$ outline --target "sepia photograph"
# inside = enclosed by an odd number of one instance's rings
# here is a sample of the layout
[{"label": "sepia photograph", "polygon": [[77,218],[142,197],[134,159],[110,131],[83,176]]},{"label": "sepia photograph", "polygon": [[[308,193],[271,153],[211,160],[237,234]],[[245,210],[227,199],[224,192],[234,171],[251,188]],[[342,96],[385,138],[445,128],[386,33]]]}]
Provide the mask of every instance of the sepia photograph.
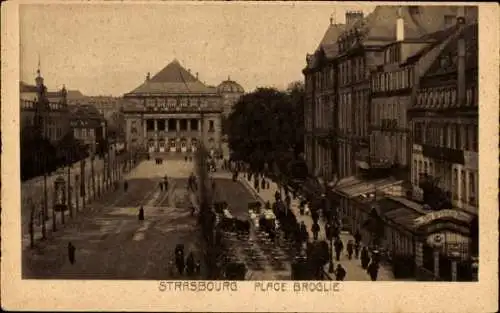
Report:
[{"label": "sepia photograph", "polygon": [[[199,291],[235,291],[237,281],[254,282],[256,290],[278,289],[273,281],[290,281],[295,292],[334,289],[342,282],[363,282],[377,285],[385,282],[478,283],[480,268],[479,204],[483,203],[479,170],[480,97],[479,8],[474,4],[441,4],[313,3],[303,7],[296,3],[269,6],[252,3],[135,4],[77,3],[22,3],[18,5],[19,41],[17,135],[20,189],[19,211],[8,206],[10,223],[19,221],[21,234],[8,239],[21,242],[20,264],[22,281],[151,281],[159,284],[154,290]],[[498,112],[498,102],[488,107]]]}]

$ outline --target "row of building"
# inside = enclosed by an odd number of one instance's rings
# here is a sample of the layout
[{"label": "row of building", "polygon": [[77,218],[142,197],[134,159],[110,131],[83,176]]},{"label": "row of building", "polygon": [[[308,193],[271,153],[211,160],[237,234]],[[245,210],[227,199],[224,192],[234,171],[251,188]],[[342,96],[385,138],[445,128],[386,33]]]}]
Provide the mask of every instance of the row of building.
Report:
[{"label": "row of building", "polygon": [[[324,184],[328,192],[343,211],[346,223],[354,230],[362,228],[363,222],[372,213],[382,216],[389,228],[382,236],[384,244],[394,253],[414,257],[418,267],[423,267],[422,254],[428,245],[438,245],[433,238],[445,238],[440,253],[448,256],[459,247],[462,258],[477,253],[469,251],[472,235],[469,230],[470,223],[477,223],[478,203],[478,84],[477,7],[437,6],[379,6],[366,17],[362,12],[346,12],[346,24],[337,24],[332,20],[316,51],[306,56],[307,65],[304,70],[306,95],[305,112],[305,155],[308,165]],[[427,232],[422,238],[422,225],[414,221],[428,214],[435,215],[426,221]],[[430,261],[435,274],[441,268]]]},{"label": "row of building", "polygon": [[48,91],[38,68],[34,86],[21,81],[20,86],[21,118],[21,130],[34,125],[37,119],[42,121],[43,136],[55,143],[62,139],[68,132],[72,132],[75,138],[87,145],[90,153],[96,152],[98,142],[106,137],[109,129],[115,132],[118,140],[123,142],[126,149],[137,151],[146,151],[150,153],[187,153],[194,152],[198,143],[202,141],[214,153],[224,151],[224,137],[221,130],[224,117],[228,116],[233,106],[244,93],[244,89],[236,82],[228,78],[216,87],[208,86],[198,79],[198,74],[194,75],[175,59],[153,77],[148,73],[144,83],[122,97],[100,96],[86,96],[77,90],[68,90],[64,87],[58,91]]},{"label": "row of building", "polygon": [[81,94],[77,91],[69,91],[63,86],[61,90],[57,91],[48,91],[43,78],[38,68],[34,86],[24,82],[20,82],[20,126],[21,132],[36,126],[39,127],[43,137],[47,138],[51,142],[55,144],[67,135],[72,133],[73,136],[87,146],[89,154],[95,153],[99,142],[107,137],[107,122],[102,113],[97,110],[95,106],[91,105],[84,101],[80,102]]}]

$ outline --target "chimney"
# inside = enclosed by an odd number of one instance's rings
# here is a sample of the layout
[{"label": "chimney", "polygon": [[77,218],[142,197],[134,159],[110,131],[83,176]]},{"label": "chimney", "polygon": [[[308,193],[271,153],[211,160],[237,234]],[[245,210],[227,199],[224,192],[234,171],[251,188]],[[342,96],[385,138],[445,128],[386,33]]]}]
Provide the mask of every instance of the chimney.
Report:
[{"label": "chimney", "polygon": [[146,76],[146,81],[149,81],[150,79],[150,72],[148,72]]},{"label": "chimney", "polygon": [[465,24],[465,11],[463,6],[459,6],[457,12],[457,26],[459,33],[457,44],[457,98],[459,106],[464,106],[466,99],[466,92],[465,69],[465,39],[462,31]]},{"label": "chimney", "polygon": [[197,73],[196,71],[196,79],[198,79],[199,75],[198,71]]},{"label": "chimney", "polygon": [[345,17],[346,15],[346,23],[348,26],[352,25],[359,20],[363,19],[363,12],[361,11],[347,11]]},{"label": "chimney", "polygon": [[404,30],[404,21],[402,15],[402,9],[400,6],[398,9],[397,15],[398,15],[396,23],[396,41],[404,41],[404,35],[405,37]]}]

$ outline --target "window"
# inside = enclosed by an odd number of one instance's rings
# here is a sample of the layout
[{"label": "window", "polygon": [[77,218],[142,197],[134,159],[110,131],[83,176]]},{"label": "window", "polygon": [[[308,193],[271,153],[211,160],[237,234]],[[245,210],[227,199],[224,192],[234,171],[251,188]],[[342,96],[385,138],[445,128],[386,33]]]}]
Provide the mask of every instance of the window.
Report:
[{"label": "window", "polygon": [[453,171],[452,183],[453,185],[453,198],[454,200],[458,200],[459,188],[459,184],[458,182],[459,178],[458,174],[458,170],[455,168]]},{"label": "window", "polygon": [[175,119],[169,119],[168,122],[168,131],[176,131],[177,129],[177,120]]},{"label": "window", "polygon": [[459,124],[454,124],[455,140],[454,145],[454,149],[461,149],[461,135],[462,137],[460,126]]},{"label": "window", "polygon": [[213,120],[209,120],[209,130],[207,131],[212,132],[214,132],[215,131],[214,126],[214,122]]},{"label": "window", "polygon": [[414,175],[413,173],[413,181],[416,186],[418,183],[418,164],[416,160],[414,160],[414,162],[413,166],[414,166],[413,171]]},{"label": "window", "polygon": [[466,175],[465,171],[461,171],[461,191],[460,200],[464,201],[465,202],[467,198],[466,191]]},{"label": "window", "polygon": [[146,127],[147,131],[153,131],[154,129],[154,120],[152,120],[148,119],[147,121],[146,119]]},{"label": "window", "polygon": [[161,119],[157,120],[157,127],[159,131],[164,131],[165,129],[165,121],[164,119]]},{"label": "window", "polygon": [[198,131],[198,120],[196,119],[191,119],[190,122],[190,129],[193,131]]},{"label": "window", "polygon": [[448,132],[448,126],[449,128],[448,124],[444,124],[443,127],[443,142],[442,146],[447,148],[449,147]]},{"label": "window", "polygon": [[475,173],[471,172],[470,174],[469,172],[469,204],[474,205],[476,205],[476,186],[475,177]]}]

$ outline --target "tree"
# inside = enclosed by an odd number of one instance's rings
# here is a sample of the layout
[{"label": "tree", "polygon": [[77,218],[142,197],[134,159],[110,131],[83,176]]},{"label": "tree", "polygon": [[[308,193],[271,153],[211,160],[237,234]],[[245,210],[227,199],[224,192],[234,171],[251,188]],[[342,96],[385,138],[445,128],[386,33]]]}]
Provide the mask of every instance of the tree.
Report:
[{"label": "tree", "polygon": [[35,127],[27,126],[21,132],[20,144],[21,156],[21,180],[23,181],[39,175],[43,174],[44,170],[48,172],[54,171],[57,167],[56,149],[54,145],[38,131],[37,131]]},{"label": "tree", "polygon": [[272,168],[272,164],[276,164],[281,170],[287,172],[287,168],[290,162],[297,158],[303,148],[303,91],[300,86],[293,86],[285,92],[272,88],[259,88],[253,92],[242,96],[235,106],[228,118],[228,144],[233,153],[232,158],[249,163],[254,170],[263,170],[265,162]]}]

